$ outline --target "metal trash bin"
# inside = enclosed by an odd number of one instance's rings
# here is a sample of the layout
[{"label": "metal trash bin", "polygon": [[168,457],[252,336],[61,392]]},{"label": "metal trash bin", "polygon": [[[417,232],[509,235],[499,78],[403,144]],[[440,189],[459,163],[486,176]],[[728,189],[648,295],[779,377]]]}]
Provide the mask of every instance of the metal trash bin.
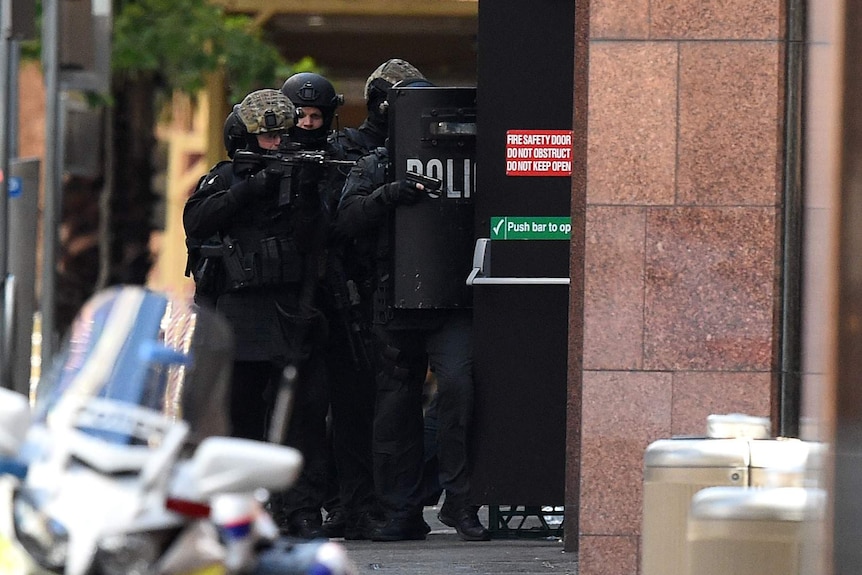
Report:
[{"label": "metal trash bin", "polygon": [[770,427],[768,418],[731,414],[709,416],[707,423],[708,438],[677,438],[658,440],[649,445],[644,456],[644,491],[641,539],[641,575],[677,575],[684,573],[686,552],[686,525],[692,497],[703,488],[723,486],[746,487],[764,487],[803,486],[806,462],[811,444],[798,439],[786,438],[767,438]]},{"label": "metal trash bin", "polygon": [[680,572],[692,575],[791,575],[800,573],[801,546],[805,519],[812,517],[812,512],[822,506],[823,498],[821,492],[802,487],[750,488],[742,487],[712,487],[700,491],[692,499],[687,526],[687,551],[686,570]]},{"label": "metal trash bin", "polygon": [[815,445],[813,443],[794,438],[773,438],[764,440],[754,439],[749,441],[750,455],[749,486],[754,487],[805,487],[806,468]]},{"label": "metal trash bin", "polygon": [[707,417],[707,437],[714,438],[735,438],[763,439],[771,437],[771,423],[769,418],[736,413],[729,414],[712,414]]},{"label": "metal trash bin", "polygon": [[750,448],[748,439],[666,439],[653,442],[646,450],[644,460],[643,513],[641,539],[641,575],[680,575],[685,568],[686,524],[690,503],[694,494],[704,488],[716,486],[747,486],[749,482]]}]

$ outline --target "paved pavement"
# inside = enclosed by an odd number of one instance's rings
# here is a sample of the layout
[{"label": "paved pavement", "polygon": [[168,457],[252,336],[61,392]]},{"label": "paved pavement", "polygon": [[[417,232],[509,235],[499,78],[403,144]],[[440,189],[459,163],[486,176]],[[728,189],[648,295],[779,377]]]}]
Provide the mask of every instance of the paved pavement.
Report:
[{"label": "paved pavement", "polygon": [[[444,525],[436,519],[438,507],[425,507],[425,519],[433,529],[425,541],[381,542],[359,541],[342,541],[349,555],[356,565],[360,575],[506,575],[510,574],[529,575],[577,575],[577,554],[563,552],[563,541],[527,538],[492,539],[488,542],[463,542],[453,529]],[[487,526],[487,508],[480,509],[480,517]]]}]

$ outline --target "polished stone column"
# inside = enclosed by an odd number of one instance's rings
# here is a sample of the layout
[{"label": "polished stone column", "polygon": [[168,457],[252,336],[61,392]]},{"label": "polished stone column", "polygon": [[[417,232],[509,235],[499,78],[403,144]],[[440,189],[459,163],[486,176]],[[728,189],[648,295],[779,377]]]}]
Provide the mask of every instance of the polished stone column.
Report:
[{"label": "polished stone column", "polygon": [[708,414],[737,412],[774,417],[779,393],[780,322],[785,102],[785,1],[781,0],[591,0],[589,14],[589,63],[586,150],[582,371],[580,394],[580,481],[579,546],[581,575],[636,575],[639,569],[644,450],[653,440],[679,435],[704,435]]},{"label": "polished stone column", "polygon": [[808,2],[808,68],[806,101],[805,226],[806,230],[803,361],[803,435],[824,444],[824,457],[810,467],[816,486],[826,492],[828,500],[818,531],[807,539],[808,573],[856,573],[862,571],[862,431],[862,98],[862,68],[857,57],[862,47],[862,4],[859,0]]}]

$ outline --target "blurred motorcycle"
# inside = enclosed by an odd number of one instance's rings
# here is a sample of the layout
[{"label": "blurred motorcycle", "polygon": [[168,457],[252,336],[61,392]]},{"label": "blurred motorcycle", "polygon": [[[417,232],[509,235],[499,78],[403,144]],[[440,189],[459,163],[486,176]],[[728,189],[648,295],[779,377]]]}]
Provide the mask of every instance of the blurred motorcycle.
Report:
[{"label": "blurred motorcycle", "polygon": [[306,542],[282,538],[264,506],[269,492],[284,490],[296,480],[303,462],[298,450],[276,444],[228,437],[228,396],[233,343],[230,328],[218,314],[140,287],[122,286],[97,293],[79,312],[54,369],[42,378],[30,398],[0,387],[0,575],[158,575],[275,574],[354,575],[356,571],[341,545],[325,540]]}]

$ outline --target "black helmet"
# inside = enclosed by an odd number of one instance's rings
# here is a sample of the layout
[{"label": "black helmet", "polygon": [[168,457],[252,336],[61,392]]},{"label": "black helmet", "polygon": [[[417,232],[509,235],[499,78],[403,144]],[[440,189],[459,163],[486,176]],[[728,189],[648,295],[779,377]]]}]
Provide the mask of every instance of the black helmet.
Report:
[{"label": "black helmet", "polygon": [[281,88],[281,92],[291,100],[298,112],[303,106],[318,107],[325,117],[323,127],[327,133],[331,128],[332,121],[337,107],[344,103],[343,95],[337,94],[331,82],[319,74],[308,72],[301,72],[293,75],[286,80]]},{"label": "black helmet", "polygon": [[229,158],[233,158],[236,151],[245,148],[247,144],[248,133],[245,128],[237,113],[239,104],[236,104],[226,119],[223,127],[224,145]]}]

